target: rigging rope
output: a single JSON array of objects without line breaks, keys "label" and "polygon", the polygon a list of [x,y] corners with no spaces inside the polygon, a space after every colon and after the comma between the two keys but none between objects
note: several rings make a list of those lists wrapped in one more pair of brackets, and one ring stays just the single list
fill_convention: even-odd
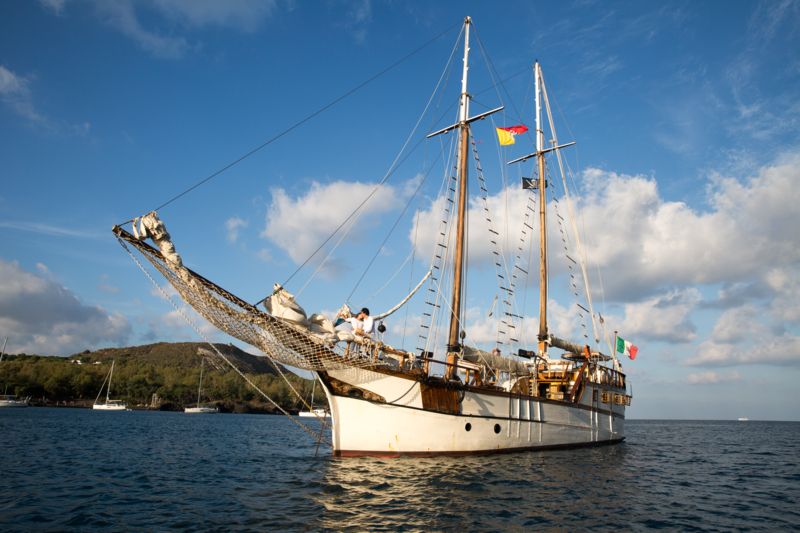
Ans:
[{"label": "rigging rope", "polygon": [[[131,251],[127,245],[121,238],[117,237],[117,239],[123,248],[130,256],[135,263],[144,274],[158,290],[164,299],[170,303],[175,310],[198,335],[201,338],[209,345],[218,356],[258,393],[283,414],[287,416],[290,421],[314,439],[320,438],[320,436],[310,428],[301,423],[293,417],[267,394],[262,390],[227,357],[210,340],[197,325],[184,311],[182,307],[177,305],[165,289],[159,284],[155,280],[148,271]],[[268,355],[268,359],[272,360]]]},{"label": "rigging rope", "polygon": [[378,247],[375,253],[367,264],[352,290],[345,300],[346,303],[350,303],[350,300],[356,291],[374,262],[380,254],[381,251],[405,215],[413,201],[418,195],[433,167],[438,161],[438,157],[431,165],[429,169],[423,176],[416,188],[413,194],[406,203],[400,214],[396,219],[386,236]]},{"label": "rigging rope", "polygon": [[[399,167],[424,142],[425,138],[418,140],[410,151],[401,159],[405,151],[423,119],[426,115],[435,96],[452,62],[461,33],[459,33],[446,64],[426,104],[412,129],[391,164],[385,175],[366,198],[332,233],[284,283],[284,287],[330,240],[372,197],[378,190]],[[347,229],[337,243],[328,253],[325,258],[306,283],[303,288],[307,286],[319,271],[321,267],[348,235],[355,224],[355,219],[353,224]],[[389,236],[397,225],[413,199],[420,190],[422,183],[420,183],[395,224],[390,231]],[[345,301],[348,302],[368,271],[369,266],[364,271]],[[425,174],[426,177],[437,161],[434,162]],[[370,261],[370,266],[375,258]],[[379,247],[376,257],[380,251]]]},{"label": "rigging rope", "polygon": [[[220,169],[158,206],[154,211],[160,210],[243,161],[310,120],[321,114],[382,76],[400,65],[436,41],[461,23],[452,25],[408,53],[385,68],[360,83],[356,86],[269,139]],[[123,225],[134,220],[131,219],[119,225]]]}]

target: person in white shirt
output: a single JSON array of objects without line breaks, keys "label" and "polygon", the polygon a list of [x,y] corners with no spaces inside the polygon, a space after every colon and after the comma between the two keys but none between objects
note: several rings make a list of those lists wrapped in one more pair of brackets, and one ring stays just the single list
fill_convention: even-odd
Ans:
[{"label": "person in white shirt", "polygon": [[356,335],[369,337],[374,332],[374,320],[370,315],[369,309],[365,307],[361,309],[359,313],[354,317],[344,319],[351,324],[353,331]]}]

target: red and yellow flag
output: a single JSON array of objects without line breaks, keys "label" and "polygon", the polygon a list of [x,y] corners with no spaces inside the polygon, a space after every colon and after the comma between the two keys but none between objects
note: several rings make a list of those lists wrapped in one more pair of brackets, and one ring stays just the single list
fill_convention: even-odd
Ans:
[{"label": "red and yellow flag", "polygon": [[515,143],[515,136],[518,134],[524,133],[529,130],[526,126],[522,125],[514,125],[516,126],[497,128],[496,129],[500,145],[510,145]]}]

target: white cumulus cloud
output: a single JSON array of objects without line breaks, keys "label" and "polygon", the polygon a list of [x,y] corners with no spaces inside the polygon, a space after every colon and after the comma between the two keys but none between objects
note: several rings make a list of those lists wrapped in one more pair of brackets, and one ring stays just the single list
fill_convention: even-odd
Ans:
[{"label": "white cumulus cloud", "polygon": [[0,259],[0,330],[10,336],[9,349],[16,353],[54,354],[65,355],[107,344],[121,344],[128,340],[131,333],[131,327],[127,319],[119,313],[110,313],[100,307],[83,304],[73,292],[51,279],[44,265],[38,269],[42,274],[25,271],[15,262],[8,262]]},{"label": "white cumulus cloud", "polygon": [[[262,236],[269,239],[288,254],[295,263],[303,263],[371,193],[371,199],[359,211],[358,219],[352,218],[343,230],[352,242],[370,241],[373,232],[372,216],[396,210],[402,199],[410,194],[409,187],[398,188],[388,185],[377,185],[357,182],[335,181],[324,185],[314,181],[306,194],[293,198],[283,188],[272,189],[272,201],[267,211],[266,224]],[[344,233],[340,233],[331,240],[331,244],[336,243]]]},{"label": "white cumulus cloud", "polygon": [[720,373],[712,371],[697,373],[692,373],[687,376],[687,382],[692,385],[699,385],[714,384],[730,382],[740,381],[741,377],[739,373],[735,371],[724,373]]},{"label": "white cumulus cloud", "polygon": [[235,243],[238,239],[239,234],[239,230],[247,227],[248,225],[247,221],[235,216],[228,219],[225,223],[227,234],[227,238],[229,242]]},{"label": "white cumulus cloud", "polygon": [[[254,32],[277,8],[277,0],[194,0],[190,1],[176,0],[117,0],[113,1],[93,0],[93,5],[97,16],[101,21],[132,40],[145,51],[157,57],[167,59],[178,59],[199,46],[191,43],[184,33],[209,27],[216,27],[245,32]],[[67,1],[63,0],[40,0],[41,5],[54,15],[61,16],[65,13]]]}]

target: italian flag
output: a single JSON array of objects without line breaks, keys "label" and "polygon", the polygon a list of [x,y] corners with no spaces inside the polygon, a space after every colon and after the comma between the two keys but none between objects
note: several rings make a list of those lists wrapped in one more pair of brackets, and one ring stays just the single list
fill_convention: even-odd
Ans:
[{"label": "italian flag", "polygon": [[617,335],[616,346],[616,351],[623,354],[623,355],[627,354],[631,360],[635,359],[638,352],[638,347],[634,345],[630,342],[618,336]]}]

